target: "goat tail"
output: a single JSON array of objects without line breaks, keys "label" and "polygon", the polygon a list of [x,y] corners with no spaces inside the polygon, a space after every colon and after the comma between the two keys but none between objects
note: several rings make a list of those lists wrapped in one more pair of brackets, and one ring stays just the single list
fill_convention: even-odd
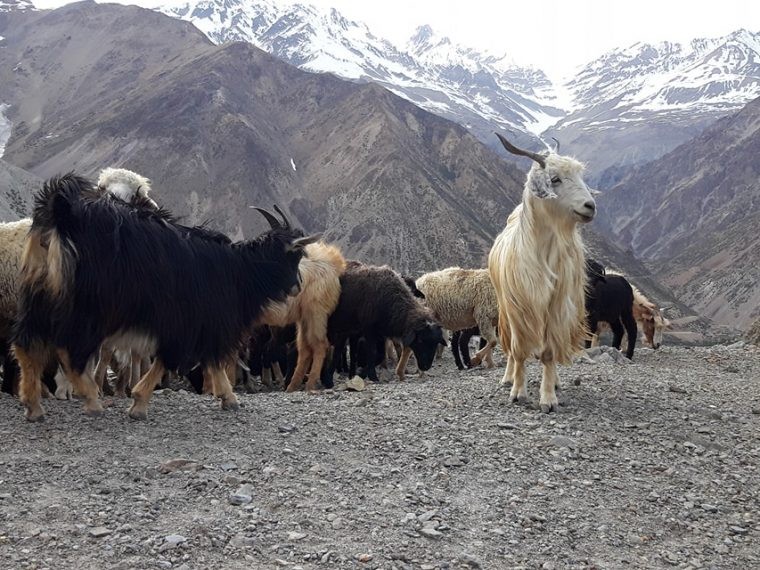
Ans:
[{"label": "goat tail", "polygon": [[26,240],[22,260],[21,272],[23,285],[34,291],[43,290],[55,298],[60,298],[73,287],[73,278],[77,254],[76,249],[69,236],[76,222],[72,211],[79,205],[83,192],[93,192],[93,186],[89,181],[72,173],[58,177],[52,178],[44,183],[42,190],[35,197],[35,201],[32,226]]}]

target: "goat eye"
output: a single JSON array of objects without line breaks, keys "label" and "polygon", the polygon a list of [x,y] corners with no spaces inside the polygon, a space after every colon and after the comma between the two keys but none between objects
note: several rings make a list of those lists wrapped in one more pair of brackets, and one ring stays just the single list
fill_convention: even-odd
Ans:
[{"label": "goat eye", "polygon": [[558,177],[556,176],[551,178],[551,183],[555,185],[560,183],[561,181],[562,180]]}]

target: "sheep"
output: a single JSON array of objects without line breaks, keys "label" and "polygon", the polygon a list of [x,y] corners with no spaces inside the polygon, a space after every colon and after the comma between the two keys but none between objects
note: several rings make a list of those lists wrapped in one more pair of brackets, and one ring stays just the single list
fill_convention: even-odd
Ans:
[{"label": "sheep", "polygon": [[[435,322],[432,312],[418,301],[399,275],[389,267],[364,265],[358,262],[348,262],[345,271],[341,277],[341,292],[339,302],[328,322],[328,338],[336,349],[343,346],[349,337],[364,338],[362,345],[365,350],[362,360],[367,363],[369,379],[373,381],[379,381],[375,367],[378,360],[375,353],[380,339],[399,338],[404,348],[395,373],[404,380],[406,362],[413,352],[421,371],[429,370],[432,365],[437,345],[445,343],[440,325]],[[325,373],[332,378],[334,365]]]},{"label": "sheep", "polygon": [[471,364],[476,367],[484,358],[489,368],[493,366],[492,351],[498,341],[495,327],[499,312],[496,294],[487,269],[463,269],[456,266],[425,274],[416,280],[417,288],[425,295],[425,304],[431,308],[436,319],[443,327],[456,331],[478,326],[482,337],[488,342],[472,359]]},{"label": "sheep", "polygon": [[273,302],[266,306],[257,323],[280,327],[295,324],[297,333],[296,339],[297,361],[291,380],[287,387],[289,393],[301,388],[307,368],[310,364],[306,389],[311,392],[317,389],[323,365],[330,345],[327,339],[327,328],[328,318],[336,308],[341,294],[341,285],[340,278],[345,270],[346,262],[338,248],[320,241],[306,246],[305,253],[299,268],[302,286],[299,294],[282,301]]},{"label": "sheep", "polygon": [[[596,335],[599,322],[606,322],[610,324],[614,333],[613,346],[618,349],[621,345],[623,334],[627,333],[628,338],[626,355],[629,359],[633,357],[636,339],[636,325],[632,308],[634,296],[633,290],[629,282],[623,276],[606,274],[604,268],[597,262],[593,260],[587,260],[587,268],[588,286],[586,292],[586,305],[588,329],[591,335]],[[591,346],[591,340],[586,340],[586,347]]]},{"label": "sheep", "polygon": [[151,191],[151,185],[150,180],[141,175],[127,169],[121,168],[107,167],[100,172],[97,184],[98,189],[104,192],[108,192],[126,202],[133,202],[137,196],[143,198],[146,204],[156,210],[159,209],[158,205],[149,195]]},{"label": "sheep", "polygon": [[88,362],[104,341],[138,348],[140,353],[157,355],[150,368],[131,393],[133,401],[128,413],[134,419],[145,419],[150,396],[166,370],[186,371],[198,361],[226,410],[239,407],[224,368],[236,357],[243,332],[253,325],[267,304],[298,292],[298,267],[304,247],[315,240],[301,231],[280,225],[252,240],[230,244],[181,225],[165,212],[136,208],[100,192],[87,180],[72,173],[48,180],[35,198],[33,224],[26,242],[21,273],[22,282],[18,318],[13,330],[13,350],[21,369],[20,398],[30,422],[45,416],[40,401],[41,354],[48,345],[55,346],[61,365],[77,391],[85,397],[84,412],[96,416],[103,412],[95,382],[86,370]]},{"label": "sheep", "polygon": [[534,162],[527,176],[521,202],[508,217],[505,228],[496,238],[489,255],[488,265],[499,306],[498,327],[501,344],[508,357],[508,364],[502,383],[512,381],[511,402],[526,402],[525,363],[530,356],[538,356],[543,368],[539,405],[543,412],[549,413],[558,409],[556,389],[559,385],[556,364],[569,364],[586,338],[584,290],[585,280],[584,245],[577,225],[592,222],[596,212],[596,204],[589,189],[582,178],[584,166],[575,159],[552,152],[545,155],[519,149],[497,133],[498,139],[509,153],[530,157]]}]

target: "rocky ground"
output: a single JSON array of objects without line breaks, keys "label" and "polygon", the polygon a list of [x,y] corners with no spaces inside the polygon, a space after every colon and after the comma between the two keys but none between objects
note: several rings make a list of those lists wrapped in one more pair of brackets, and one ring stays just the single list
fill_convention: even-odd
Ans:
[{"label": "rocky ground", "polygon": [[[456,372],[448,355],[426,378],[368,386],[364,392],[336,391],[319,395],[268,393],[241,396],[242,410],[223,413],[210,398],[167,390],[153,398],[147,422],[129,421],[124,412],[129,402],[117,399],[102,418],[83,417],[79,402],[45,401],[48,419],[39,425],[26,423],[16,400],[0,395],[0,567],[17,569],[162,568],[192,569],[297,568],[435,569],[440,568],[759,568],[760,560],[760,349],[740,344],[732,347],[639,349],[632,365],[610,358],[585,360],[560,371],[564,382],[559,414],[543,415],[533,406],[509,405],[499,369]],[[537,400],[539,367],[530,364],[530,395]]]}]

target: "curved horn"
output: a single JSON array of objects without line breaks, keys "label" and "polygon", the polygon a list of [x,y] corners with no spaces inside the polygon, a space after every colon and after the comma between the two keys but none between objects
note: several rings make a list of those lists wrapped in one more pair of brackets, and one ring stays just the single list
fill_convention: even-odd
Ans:
[{"label": "curved horn", "polygon": [[513,145],[509,142],[499,133],[495,133],[507,151],[513,154],[518,155],[525,156],[532,159],[536,162],[543,168],[546,166],[545,157],[537,153],[521,149]]},{"label": "curved horn", "polygon": [[560,149],[560,144],[559,140],[554,137],[550,137],[555,141],[556,145],[554,151],[554,152],[558,154]]},{"label": "curved horn", "polygon": [[257,207],[254,207],[254,209],[260,212],[266,219],[269,223],[272,229],[281,229],[282,225],[272,213],[265,209]]},{"label": "curved horn", "polygon": [[289,220],[281,209],[275,204],[274,207],[275,211],[280,214],[283,220],[285,225],[284,227],[287,229],[291,229],[291,225]]}]

